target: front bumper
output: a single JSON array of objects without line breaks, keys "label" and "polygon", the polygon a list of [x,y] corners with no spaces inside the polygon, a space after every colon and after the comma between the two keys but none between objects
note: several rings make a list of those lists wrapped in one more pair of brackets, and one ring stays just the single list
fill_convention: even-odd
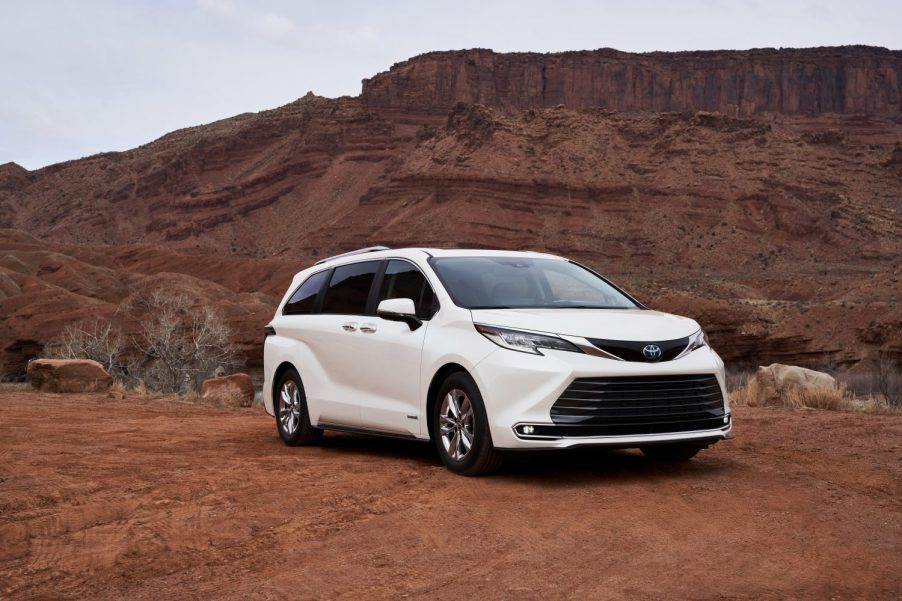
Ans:
[{"label": "front bumper", "polygon": [[[730,437],[732,422],[726,394],[723,363],[711,348],[703,347],[678,360],[656,363],[625,362],[587,355],[562,351],[543,350],[544,355],[533,355],[499,348],[475,366],[473,374],[485,403],[494,446],[503,449],[548,449],[584,446],[604,446],[625,448],[681,441],[708,444]],[[550,409],[575,378],[713,374],[716,378],[723,396],[726,424],[713,429],[632,435],[592,436],[591,431],[568,429],[552,422]],[[533,432],[526,434],[522,426],[533,426]]]}]

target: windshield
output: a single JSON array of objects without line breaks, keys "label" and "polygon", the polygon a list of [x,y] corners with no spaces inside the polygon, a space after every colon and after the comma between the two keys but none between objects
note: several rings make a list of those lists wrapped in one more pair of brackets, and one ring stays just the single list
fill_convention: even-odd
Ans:
[{"label": "windshield", "polygon": [[610,283],[583,267],[564,260],[518,257],[447,257],[432,259],[431,264],[457,306],[472,309],[539,308],[633,309],[639,306]]}]

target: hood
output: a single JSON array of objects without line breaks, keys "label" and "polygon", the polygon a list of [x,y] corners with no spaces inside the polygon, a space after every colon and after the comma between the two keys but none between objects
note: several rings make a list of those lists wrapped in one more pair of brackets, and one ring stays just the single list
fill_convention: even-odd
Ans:
[{"label": "hood", "polygon": [[663,341],[684,338],[701,329],[698,323],[688,318],[650,310],[630,309],[555,309],[483,309],[471,311],[474,322],[495,326],[590,338],[624,341]]}]

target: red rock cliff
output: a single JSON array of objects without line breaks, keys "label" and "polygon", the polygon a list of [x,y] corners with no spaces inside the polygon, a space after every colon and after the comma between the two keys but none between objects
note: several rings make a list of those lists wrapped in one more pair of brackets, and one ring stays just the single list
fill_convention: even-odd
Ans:
[{"label": "red rock cliff", "polygon": [[483,49],[428,53],[394,65],[390,70],[363,81],[362,99],[368,106],[423,112],[443,112],[457,102],[476,103],[512,110],[563,105],[569,108],[603,107],[623,111],[717,111],[736,116],[765,112],[793,114],[860,113],[902,118],[902,51],[860,46],[801,49],[770,49],[633,54],[609,49],[552,54],[522,53],[502,54]]}]

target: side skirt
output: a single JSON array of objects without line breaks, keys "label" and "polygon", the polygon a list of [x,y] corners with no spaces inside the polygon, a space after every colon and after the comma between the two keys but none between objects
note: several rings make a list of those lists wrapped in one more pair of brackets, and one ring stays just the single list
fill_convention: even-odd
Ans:
[{"label": "side skirt", "polygon": [[321,429],[361,435],[374,436],[424,442],[428,442],[430,440],[419,438],[412,434],[371,429],[347,426],[325,422],[320,422],[315,426]]}]

